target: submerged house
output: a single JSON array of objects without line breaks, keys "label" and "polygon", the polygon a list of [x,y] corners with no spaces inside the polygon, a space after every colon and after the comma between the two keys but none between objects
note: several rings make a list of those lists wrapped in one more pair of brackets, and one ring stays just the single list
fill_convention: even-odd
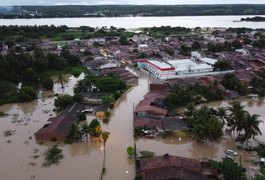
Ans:
[{"label": "submerged house", "polygon": [[165,117],[167,114],[167,110],[162,107],[161,107],[163,103],[162,102],[164,98],[165,98],[167,93],[165,92],[160,92],[156,91],[158,92],[150,92],[145,95],[143,100],[139,102],[134,111],[136,116],[143,118],[150,117]]},{"label": "submerged house", "polygon": [[78,115],[80,114],[84,107],[84,106],[85,105],[76,103],[74,104],[69,106],[62,111],[57,117],[53,117],[48,120],[48,122],[52,122],[50,123],[45,125],[35,133],[35,137],[36,141],[48,141],[56,139],[57,140],[61,141],[65,140],[67,136],[69,133],[71,124],[72,124],[78,121]]},{"label": "submerged house", "polygon": [[193,159],[165,154],[166,155],[140,160],[140,173],[142,180],[166,180],[171,179],[186,180],[190,180],[194,179],[199,180],[204,180],[208,179],[206,174],[204,174],[203,169],[201,162],[195,159]]}]

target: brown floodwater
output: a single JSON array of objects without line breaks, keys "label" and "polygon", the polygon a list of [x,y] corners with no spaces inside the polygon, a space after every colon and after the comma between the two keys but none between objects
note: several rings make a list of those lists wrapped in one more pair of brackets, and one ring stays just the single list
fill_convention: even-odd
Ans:
[{"label": "brown floodwater", "polygon": [[[103,161],[103,143],[99,142],[81,142],[68,145],[59,144],[60,148],[62,148],[64,157],[59,165],[45,168],[42,165],[44,159],[43,154],[47,148],[55,143],[37,144],[34,138],[34,133],[46,123],[48,118],[56,115],[53,111],[54,107],[54,99],[53,94],[60,94],[65,93],[73,95],[73,88],[78,80],[84,77],[83,73],[78,79],[72,76],[65,76],[65,87],[63,90],[59,82],[55,83],[54,91],[40,93],[39,99],[29,103],[19,103],[0,106],[0,111],[8,112],[8,116],[0,117],[0,169],[1,179],[6,180],[26,179],[48,180],[46,179],[59,180],[61,179],[68,180],[76,179],[81,180],[95,180],[99,179]],[[125,93],[116,104],[108,125],[101,124],[104,131],[109,131],[110,135],[106,145],[106,173],[103,179],[110,180],[132,180],[135,176],[134,163],[132,159],[128,158],[126,150],[128,146],[133,146],[134,141],[133,136],[133,107],[141,100],[148,90],[148,84],[155,80],[147,77],[146,75],[129,68],[129,70],[139,76],[139,83]],[[217,142],[207,143],[203,144],[195,142],[188,134],[173,134],[166,138],[146,139],[138,139],[136,142],[137,146],[137,150],[147,150],[152,151],[159,155],[170,153],[170,154],[194,158],[204,158],[220,160],[226,149],[235,149],[234,138],[235,134],[225,134],[223,138]],[[265,117],[264,102],[260,101],[241,99],[242,102],[251,113],[260,114],[263,121]],[[238,151],[242,158],[242,164],[248,167],[252,166],[249,160],[252,155],[246,152]],[[228,101],[211,103],[210,105],[215,106],[228,106]],[[10,129],[13,133],[13,136],[4,137],[3,132]],[[87,115],[87,121],[90,122],[95,116],[91,115]],[[265,125],[264,123],[259,126],[265,132]],[[259,139],[265,140],[265,134],[259,137]],[[236,160],[239,162],[239,156]]]}]

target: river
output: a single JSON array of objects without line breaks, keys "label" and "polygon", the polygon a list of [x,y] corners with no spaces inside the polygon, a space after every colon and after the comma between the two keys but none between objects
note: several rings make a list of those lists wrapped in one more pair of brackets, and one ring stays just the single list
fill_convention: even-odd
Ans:
[{"label": "river", "polygon": [[31,19],[0,19],[0,25],[19,25],[17,26],[26,25],[53,25],[57,26],[61,25],[65,25],[69,27],[78,27],[83,26],[100,27],[105,26],[110,27],[110,26],[126,28],[127,29],[132,28],[149,27],[172,26],[181,26],[189,28],[193,28],[198,26],[201,27],[218,27],[227,28],[232,27],[237,28],[235,27],[258,28],[265,28],[265,22],[233,22],[239,20],[242,18],[251,17],[255,16],[174,16],[172,17],[126,17],[90,18],[53,18]]}]

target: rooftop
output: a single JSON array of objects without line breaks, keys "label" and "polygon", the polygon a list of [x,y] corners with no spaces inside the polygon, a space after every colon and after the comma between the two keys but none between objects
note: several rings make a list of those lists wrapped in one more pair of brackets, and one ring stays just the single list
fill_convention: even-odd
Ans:
[{"label": "rooftop", "polygon": [[177,71],[182,71],[195,70],[211,68],[213,67],[204,63],[202,64],[196,63],[193,61],[189,59],[183,59],[181,60],[171,60],[167,62],[171,64],[173,64],[171,65],[175,67]]},{"label": "rooftop", "polygon": [[152,158],[146,159],[140,161],[140,169],[141,175],[143,180],[155,180],[172,179],[176,179],[185,180],[189,179],[204,180],[208,178],[202,174],[202,168],[200,162],[194,159],[193,159],[165,154],[165,155]]}]

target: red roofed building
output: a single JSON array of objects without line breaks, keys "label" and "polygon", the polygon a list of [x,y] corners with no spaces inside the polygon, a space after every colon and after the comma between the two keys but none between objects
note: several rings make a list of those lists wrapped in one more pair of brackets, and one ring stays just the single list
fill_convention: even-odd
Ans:
[{"label": "red roofed building", "polygon": [[78,119],[78,114],[82,112],[83,106],[84,105],[76,103],[70,106],[69,106],[62,111],[57,117],[53,117],[48,120],[52,122],[50,124],[46,124],[40,129],[35,133],[35,139],[38,141],[49,141],[55,139],[59,141],[64,141],[69,133],[69,132],[71,124],[77,121]]},{"label": "red roofed building", "polygon": [[203,174],[203,169],[200,162],[198,160],[182,157],[174,156],[168,155],[170,154],[166,154],[162,156],[159,156],[147,159],[140,160],[140,173],[142,180],[167,180],[171,179],[186,180],[208,180],[207,176]]},{"label": "red roofed building", "polygon": [[150,116],[165,117],[167,114],[167,110],[163,108],[160,102],[161,101],[166,97],[167,93],[165,92],[150,92],[146,94],[143,100],[139,102],[139,103],[136,107],[134,113],[139,117],[146,117]]}]

